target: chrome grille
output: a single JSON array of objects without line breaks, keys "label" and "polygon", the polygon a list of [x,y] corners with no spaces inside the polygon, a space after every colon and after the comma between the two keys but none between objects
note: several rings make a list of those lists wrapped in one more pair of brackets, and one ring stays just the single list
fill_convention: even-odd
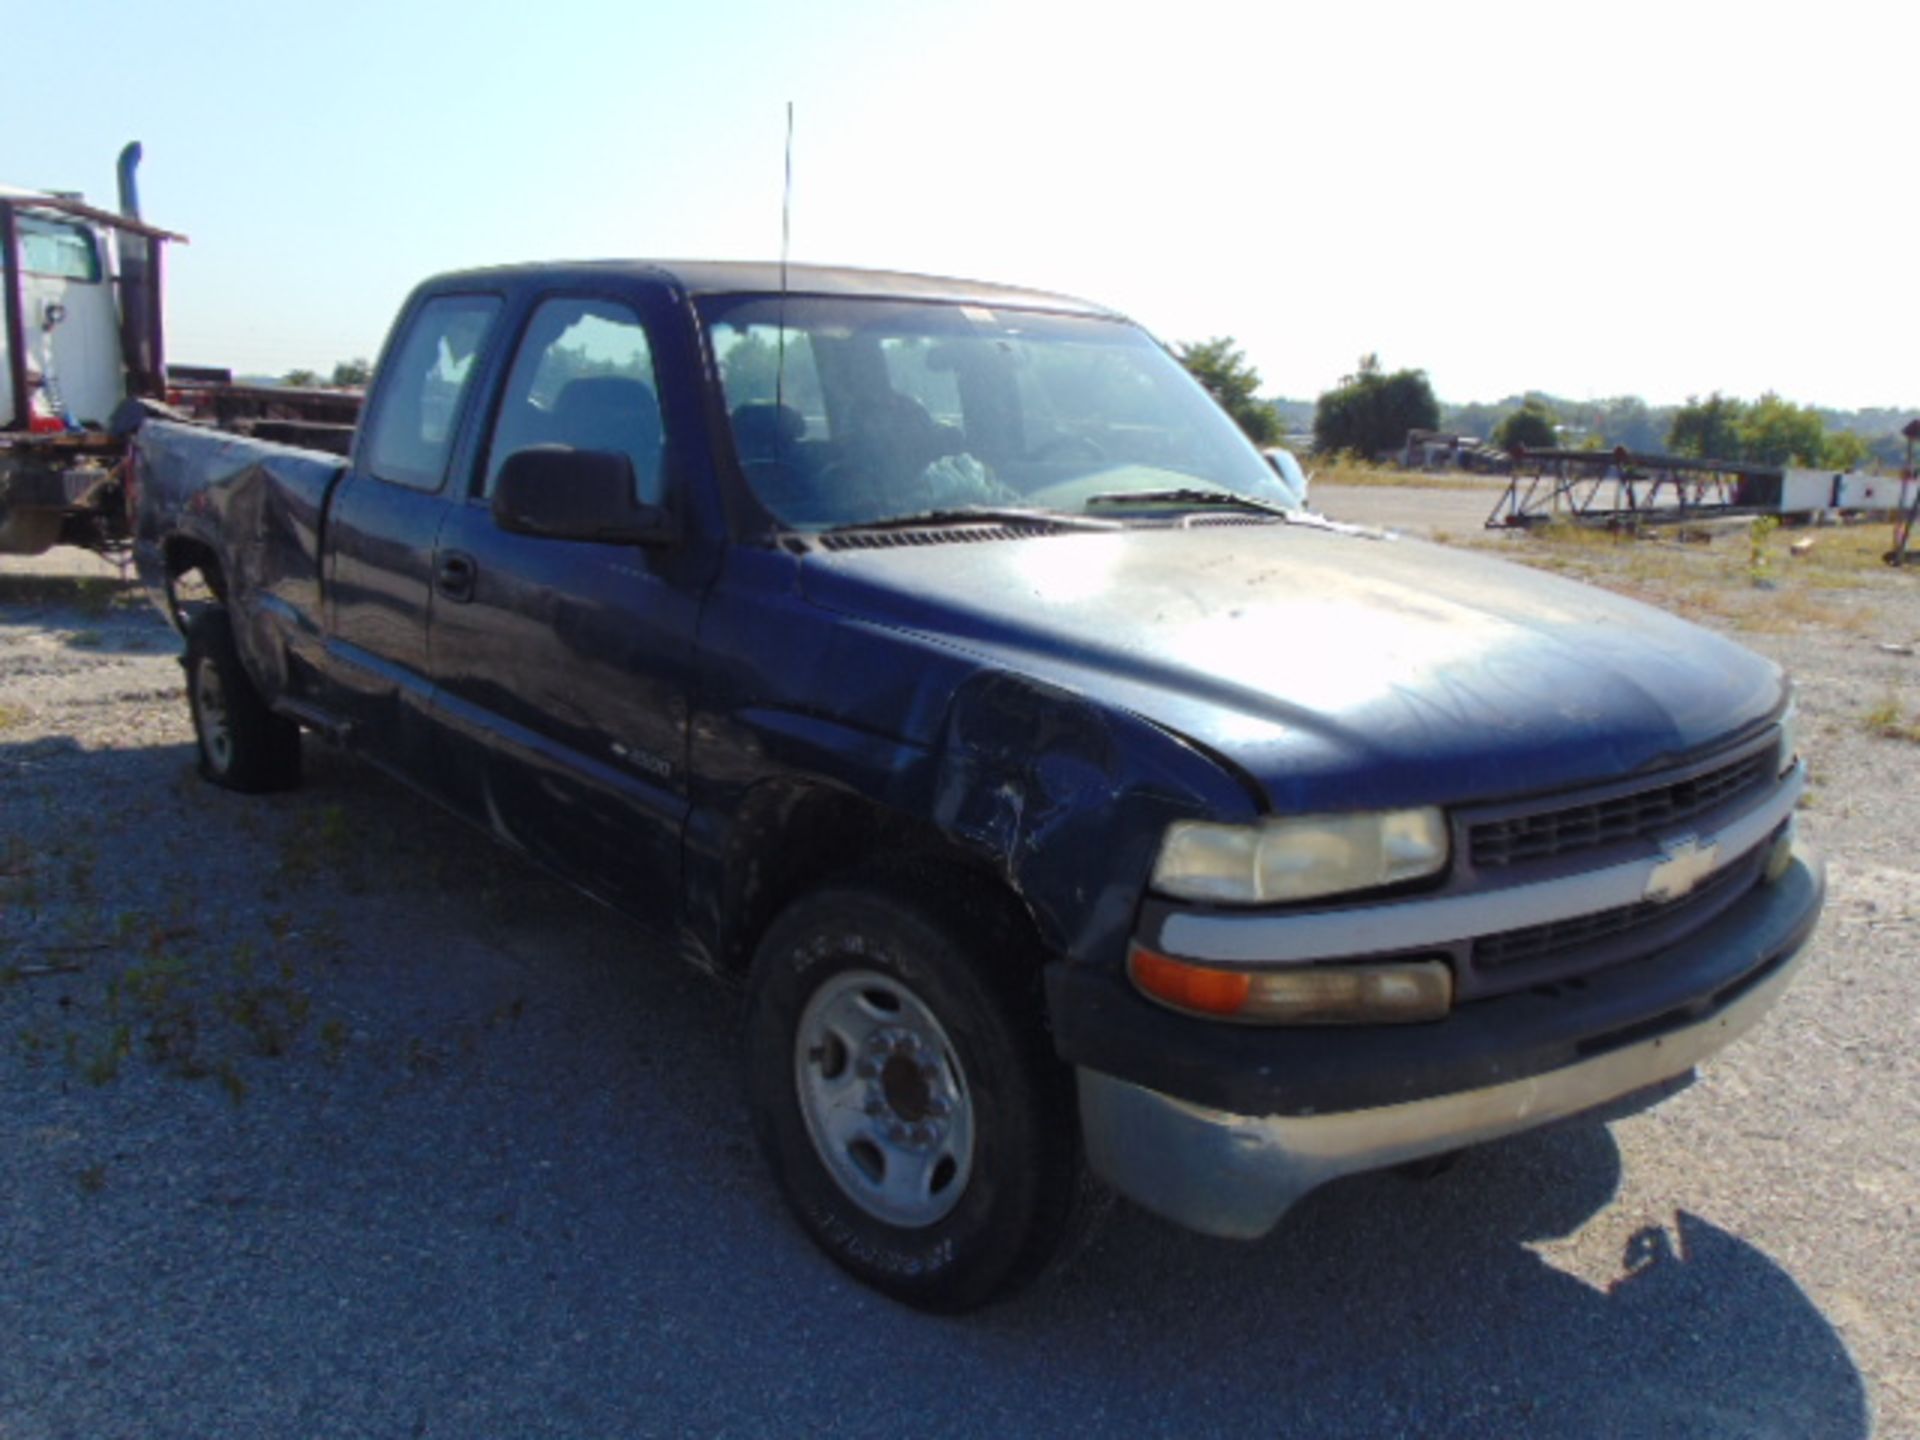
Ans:
[{"label": "chrome grille", "polygon": [[1678,934],[1706,922],[1757,881],[1769,842],[1732,861],[1678,901],[1647,901],[1477,938],[1472,945],[1472,964],[1486,975],[1578,949],[1605,944],[1609,953],[1600,965],[1642,953],[1645,946],[1629,943],[1641,932],[1658,928],[1665,932],[1656,943],[1668,943]]},{"label": "chrome grille", "polygon": [[1469,851],[1474,867],[1486,869],[1539,860],[1642,838],[1654,838],[1769,781],[1775,768],[1776,749],[1768,747],[1727,764],[1687,778],[1610,799],[1544,810],[1536,813],[1474,824],[1469,828]]}]

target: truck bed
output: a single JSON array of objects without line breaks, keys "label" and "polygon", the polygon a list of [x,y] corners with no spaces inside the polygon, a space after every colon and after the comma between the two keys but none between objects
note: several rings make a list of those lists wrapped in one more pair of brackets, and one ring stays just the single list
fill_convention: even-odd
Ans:
[{"label": "truck bed", "polygon": [[286,628],[309,629],[321,613],[321,538],[328,499],[346,467],[340,457],[325,452],[149,418],[134,435],[134,558],[141,579],[169,614],[174,613],[165,600],[171,576],[220,561],[207,582],[236,607],[260,633],[235,637],[250,656],[262,658],[280,648],[269,632]]}]

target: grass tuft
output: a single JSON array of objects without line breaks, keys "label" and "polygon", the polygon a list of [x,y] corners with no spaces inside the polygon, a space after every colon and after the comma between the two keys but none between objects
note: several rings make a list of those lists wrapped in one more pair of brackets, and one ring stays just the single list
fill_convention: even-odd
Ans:
[{"label": "grass tuft", "polygon": [[1870,735],[1920,744],[1920,717],[1907,716],[1897,697],[1889,693],[1883,700],[1864,713],[1861,718],[1862,726]]}]

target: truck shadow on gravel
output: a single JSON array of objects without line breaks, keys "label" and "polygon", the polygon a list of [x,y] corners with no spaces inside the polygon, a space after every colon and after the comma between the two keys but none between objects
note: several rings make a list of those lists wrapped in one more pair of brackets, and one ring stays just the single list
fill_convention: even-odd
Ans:
[{"label": "truck shadow on gravel", "polygon": [[[1578,1123],[1473,1151],[1449,1174],[1421,1183],[1386,1174],[1341,1181],[1308,1198],[1266,1242],[1244,1249],[1188,1237],[1141,1213],[1122,1210],[1057,1295],[1039,1294],[1011,1324],[1034,1347],[1076,1326],[1090,1351],[1107,1341],[1142,1358],[1128,1385],[1139,1399],[1169,1386],[1195,1405],[1236,1404],[1251,1418],[1261,1389],[1298,1432],[1436,1435],[1867,1435],[1865,1387],[1838,1334],[1789,1274],[1740,1237],[1687,1210],[1626,1234],[1615,1272],[1603,1288],[1558,1270],[1530,1246],[1578,1233],[1617,1193],[1621,1154],[1606,1126]],[[1072,1314],[1076,1302],[1096,1305],[1099,1315]]]},{"label": "truck shadow on gravel", "polygon": [[177,649],[177,640],[140,590],[114,576],[19,573],[0,573],[0,624],[33,626],[58,639],[65,649],[110,653],[164,653]]},{"label": "truck shadow on gravel", "polygon": [[255,943],[290,966],[311,1017],[276,1057],[243,1056],[237,1093],[184,1082],[132,1061],[111,1085],[90,1085],[8,1051],[0,1062],[0,1147],[20,1161],[0,1184],[0,1264],[33,1331],[0,1360],[0,1392],[31,1397],[13,1421],[103,1433],[145,1426],[144,1396],[164,1387],[182,1433],[534,1434],[735,1432],[1120,1434],[1866,1435],[1864,1385],[1837,1334],[1788,1273],[1739,1237],[1690,1212],[1625,1238],[1617,1276],[1603,1289],[1557,1270],[1528,1247],[1586,1226],[1619,1189],[1620,1153],[1605,1127],[1574,1126],[1489,1147],[1433,1182],[1362,1176],[1316,1193],[1264,1243],[1208,1242],[1120,1204],[1084,1254],[1024,1297],[961,1321],[905,1312],[845,1279],[790,1225],[752,1147],[737,1081],[735,998],[660,952],[633,926],[589,904],[374,772],[310,745],[307,789],[255,801],[195,781],[183,746],[63,759],[58,792],[109,777],[137,822],[99,831],[96,871],[120,876],[118,904],[161,910],[182,887],[194,947]]}]

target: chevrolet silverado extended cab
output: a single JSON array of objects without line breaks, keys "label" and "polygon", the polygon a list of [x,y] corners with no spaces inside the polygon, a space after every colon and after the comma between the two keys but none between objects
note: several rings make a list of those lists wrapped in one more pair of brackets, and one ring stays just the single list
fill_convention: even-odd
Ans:
[{"label": "chevrolet silverado extended cab", "polygon": [[1260,455],[1155,341],[1116,314],[1067,298],[975,283],[832,269],[634,262],[517,267],[437,277],[410,297],[385,348],[349,459],[149,419],[136,436],[135,545],[142,576],[186,639],[187,687],[205,776],[240,791],[294,784],[305,729],[360,754],[591,894],[664,931],[746,993],[745,1064],[756,1135],[799,1224],[846,1269],[908,1303],[965,1309],[1034,1277],[1085,1214],[1088,1172],[1164,1216],[1219,1237],[1261,1236],[1312,1187],[1348,1173],[1419,1160],[1668,1086],[1757,1020],[1791,980],[1823,899],[1821,867],[1793,837],[1801,786],[1788,683],[1773,664],[1668,614],[1530,570],[1332,524],[1301,511]]}]

